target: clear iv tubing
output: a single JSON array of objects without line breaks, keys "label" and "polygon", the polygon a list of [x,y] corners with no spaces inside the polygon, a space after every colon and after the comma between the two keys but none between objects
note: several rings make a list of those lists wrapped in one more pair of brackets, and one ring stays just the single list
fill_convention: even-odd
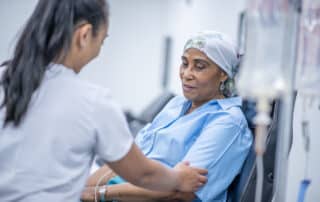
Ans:
[{"label": "clear iv tubing", "polygon": [[261,202],[262,197],[263,183],[263,176],[264,172],[263,161],[263,155],[257,155],[256,158],[257,177],[256,185],[255,202]]},{"label": "clear iv tubing", "polygon": [[257,104],[257,114],[254,120],[257,127],[255,133],[256,136],[255,141],[256,160],[257,178],[256,189],[255,198],[255,202],[261,202],[263,190],[264,166],[263,168],[263,157],[265,150],[268,127],[269,123],[270,125],[271,119],[269,115],[270,111],[270,106],[269,102],[267,98],[259,98]]}]

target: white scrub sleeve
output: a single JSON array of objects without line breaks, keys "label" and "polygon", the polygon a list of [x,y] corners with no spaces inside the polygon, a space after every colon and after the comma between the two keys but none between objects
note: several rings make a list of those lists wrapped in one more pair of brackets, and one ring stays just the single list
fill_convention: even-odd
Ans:
[{"label": "white scrub sleeve", "polygon": [[123,158],[129,151],[131,147],[133,142],[133,138],[130,132],[126,121],[123,113],[120,107],[117,103],[113,101],[110,95],[105,91],[100,94],[97,99],[97,103],[95,107],[93,114],[94,118],[93,122],[95,125],[96,134],[95,135],[96,139],[95,150],[96,154],[105,161],[110,162],[117,161]]}]

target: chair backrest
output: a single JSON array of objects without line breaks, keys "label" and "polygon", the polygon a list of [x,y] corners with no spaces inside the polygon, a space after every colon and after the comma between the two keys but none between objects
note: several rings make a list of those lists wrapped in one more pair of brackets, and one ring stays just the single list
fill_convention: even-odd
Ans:
[{"label": "chair backrest", "polygon": [[151,122],[154,118],[164,107],[164,106],[176,95],[171,92],[167,91],[163,91],[160,95],[153,100],[141,113],[139,116],[140,120],[144,121],[146,123],[144,124]]},{"label": "chair backrest", "polygon": [[[253,202],[255,196],[256,176],[255,159],[254,144],[251,148],[240,173],[234,180],[228,190],[228,202]],[[273,109],[271,113],[272,119],[271,123],[269,127],[268,134],[266,142],[266,150],[263,161],[264,161],[264,174],[263,191],[262,202],[269,202],[272,200],[274,172],[277,132],[279,112],[279,107],[280,101],[275,101],[273,104]],[[254,126],[252,119],[255,115],[254,111],[255,104],[246,100],[243,104],[243,110],[248,120],[248,124],[254,135],[255,124]]]},{"label": "chair backrest", "polygon": [[160,95],[153,100],[138,116],[135,116],[129,112],[125,113],[130,130],[134,136],[148,123],[152,121],[154,118],[164,107],[164,106],[176,95],[171,92],[167,91],[163,91]]}]

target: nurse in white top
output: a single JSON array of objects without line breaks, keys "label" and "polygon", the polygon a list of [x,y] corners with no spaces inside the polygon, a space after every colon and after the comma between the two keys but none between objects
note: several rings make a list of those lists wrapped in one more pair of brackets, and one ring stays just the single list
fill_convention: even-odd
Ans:
[{"label": "nurse in white top", "polygon": [[133,184],[154,190],[167,191],[177,190],[186,192],[195,191],[206,182],[206,170],[192,168],[182,162],[173,169],[166,168],[154,161],[147,159],[135,145],[126,125],[126,121],[118,105],[112,101],[108,93],[105,89],[86,83],[77,77],[77,73],[90,61],[97,56],[108,30],[108,6],[105,0],[39,0],[38,4],[23,30],[15,48],[12,58],[1,67],[0,117],[0,201],[47,202],[71,202],[79,201],[94,155],[98,155],[107,162],[114,171]]}]

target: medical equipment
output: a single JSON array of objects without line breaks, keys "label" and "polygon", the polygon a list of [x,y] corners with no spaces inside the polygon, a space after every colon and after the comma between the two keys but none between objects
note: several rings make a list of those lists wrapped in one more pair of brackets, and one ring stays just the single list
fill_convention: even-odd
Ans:
[{"label": "medical equipment", "polygon": [[300,44],[301,48],[299,54],[299,62],[298,69],[299,75],[297,78],[297,87],[299,91],[305,95],[309,96],[314,95],[320,95],[320,32],[320,0],[305,0],[303,4],[303,10],[302,12],[300,30],[301,28]]},{"label": "medical equipment", "polygon": [[298,66],[299,72],[297,79],[297,88],[299,92],[303,97],[303,101],[302,122],[302,132],[305,154],[305,158],[304,179],[301,180],[300,189],[297,201],[302,202],[304,201],[307,190],[311,183],[311,180],[308,175],[309,161],[311,134],[309,118],[307,115],[307,108],[311,108],[312,104],[317,97],[319,98],[320,92],[320,23],[320,0],[304,0],[303,5],[300,28],[301,32],[299,40],[300,49]]},{"label": "medical equipment", "polygon": [[[260,202],[262,197],[263,183],[263,155],[265,151],[265,143],[267,132],[267,128],[270,123],[270,102],[281,97],[285,104],[283,111],[281,137],[278,142],[281,146],[278,152],[277,159],[281,159],[285,171],[287,164],[286,158],[283,157],[283,153],[287,153],[288,149],[288,138],[290,131],[290,127],[287,121],[291,120],[293,83],[294,62],[296,46],[297,28],[297,19],[293,4],[290,4],[289,0],[249,0],[246,15],[246,37],[245,54],[243,64],[240,69],[238,80],[238,88],[240,95],[257,100],[257,114],[255,120],[257,127],[255,133],[256,134],[255,143],[257,174],[257,180],[255,202]],[[278,187],[285,189],[286,176],[282,169],[277,168],[277,180],[283,184],[278,183]],[[285,201],[280,198],[275,201]]]},{"label": "medical equipment", "polygon": [[311,179],[309,179],[308,175],[309,165],[309,161],[310,141],[310,125],[308,120],[306,116],[307,115],[306,110],[308,104],[312,104],[311,103],[307,103],[307,99],[303,99],[303,103],[302,120],[302,133],[304,146],[305,154],[305,162],[304,175],[304,179],[301,181],[299,194],[298,195],[298,202],[303,202],[305,198],[306,193],[308,188],[311,183]]}]

